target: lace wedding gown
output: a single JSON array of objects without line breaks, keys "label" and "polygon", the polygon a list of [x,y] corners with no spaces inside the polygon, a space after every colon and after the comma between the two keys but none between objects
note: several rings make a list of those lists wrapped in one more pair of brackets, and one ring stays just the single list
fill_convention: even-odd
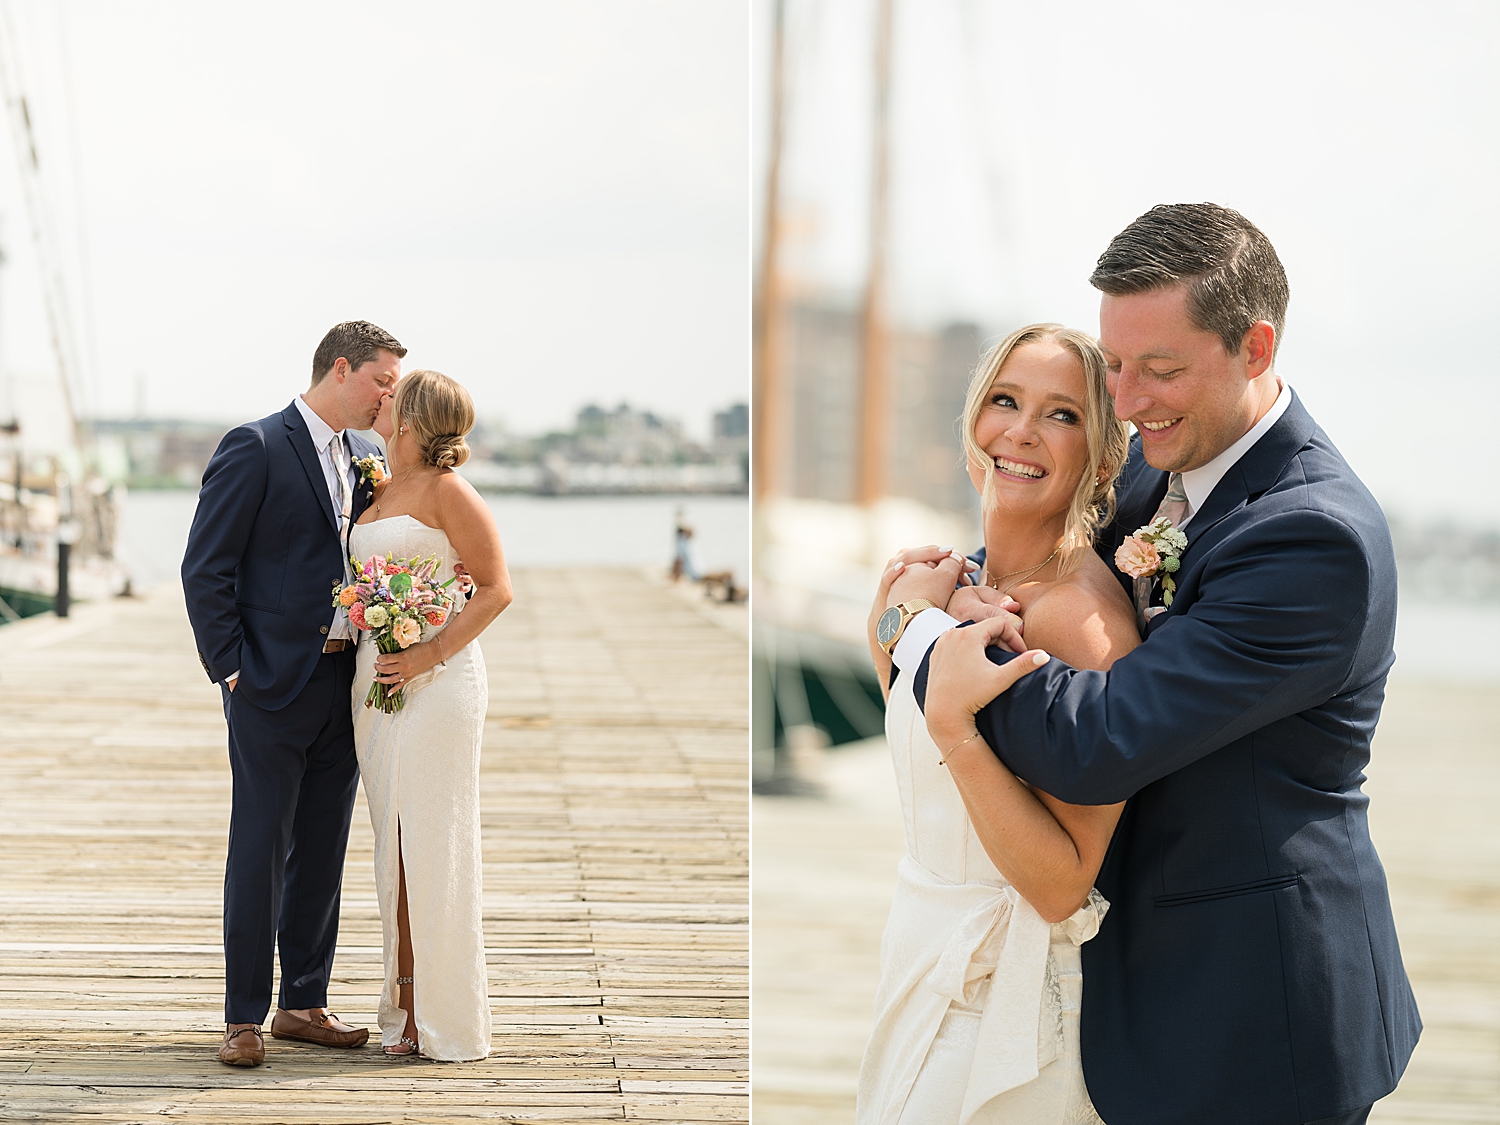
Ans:
[{"label": "lace wedding gown", "polygon": [[[482,923],[482,874],[478,782],[481,738],[487,706],[487,671],[477,643],[471,643],[404,687],[404,708],[391,715],[363,704],[373,678],[377,646],[367,640],[360,643],[352,696],[356,749],[374,831],[376,880],[382,923],[385,979],[377,1016],[385,1046],[398,1044],[408,1015],[398,1004],[397,967],[398,846],[404,862],[414,967],[413,995],[419,1046],[426,1057],[451,1061],[480,1059],[489,1053],[491,1029]],[[437,555],[444,560],[436,580],[451,578],[457,557],[445,534],[405,514],[353,526],[350,539],[351,554],[360,559],[389,553],[399,560]],[[442,630],[423,627],[423,641]]]},{"label": "lace wedding gown", "polygon": [[912,694],[910,675],[899,675],[890,695],[885,723],[903,809],[906,850],[898,869],[898,884],[882,944],[875,1026],[860,1069],[856,1125],[1102,1125],[1084,1085],[1079,1046],[1079,1009],[1082,987],[1079,946],[1095,935],[1109,904],[1091,889],[1089,901],[1065,922],[1049,925],[1000,874],[986,855]]}]

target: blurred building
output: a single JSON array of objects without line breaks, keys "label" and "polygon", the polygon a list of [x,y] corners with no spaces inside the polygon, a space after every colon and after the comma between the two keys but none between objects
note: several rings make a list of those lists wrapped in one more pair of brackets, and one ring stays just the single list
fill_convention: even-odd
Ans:
[{"label": "blurred building", "polygon": [[[785,365],[789,408],[786,488],[791,496],[845,503],[854,501],[860,404],[861,320],[854,308],[827,302],[796,301],[785,308]],[[971,375],[980,358],[982,336],[977,324],[955,321],[934,331],[898,330],[891,334],[891,414],[888,421],[887,492],[943,511],[970,511],[977,504],[963,465],[958,425]]]},{"label": "blurred building", "polygon": [[126,484],[133,488],[196,488],[211,457],[228,428],[224,424],[173,419],[138,419],[92,421],[91,427],[104,458],[113,470],[123,476]]}]

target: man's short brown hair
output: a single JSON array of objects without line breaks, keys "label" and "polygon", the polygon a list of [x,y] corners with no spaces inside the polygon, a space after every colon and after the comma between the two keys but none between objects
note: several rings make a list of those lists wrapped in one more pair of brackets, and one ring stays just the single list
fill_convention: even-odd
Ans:
[{"label": "man's short brown hair", "polygon": [[1290,291],[1283,267],[1269,239],[1239,212],[1212,203],[1158,205],[1132,222],[1112,240],[1098,261],[1089,283],[1104,293],[1116,296],[1146,292],[1186,283],[1188,317],[1197,328],[1217,334],[1228,353],[1237,355],[1250,328],[1263,319],[1275,327],[1275,347],[1279,349]]},{"label": "man's short brown hair", "polygon": [[368,321],[351,321],[338,324],[327,332],[318,346],[313,357],[312,384],[317,385],[328,373],[339,358],[343,358],[355,369],[374,358],[379,350],[391,351],[398,359],[406,356],[407,350],[389,333]]}]

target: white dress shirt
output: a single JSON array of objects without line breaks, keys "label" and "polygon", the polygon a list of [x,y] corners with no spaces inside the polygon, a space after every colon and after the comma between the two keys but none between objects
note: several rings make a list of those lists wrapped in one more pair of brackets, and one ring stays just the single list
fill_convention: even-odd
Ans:
[{"label": "white dress shirt", "polygon": [[[1200,510],[1223,477],[1277,422],[1290,404],[1291,392],[1288,384],[1282,381],[1279,395],[1267,413],[1237,441],[1205,465],[1181,473],[1188,504],[1188,513],[1179,526],[1185,528],[1191,521],[1193,514]],[[943,610],[929,609],[918,614],[910,621],[892,653],[893,664],[904,671],[913,671],[939,637],[960,623]]]},{"label": "white dress shirt", "polygon": [[1187,514],[1178,526],[1183,529],[1191,522],[1193,515],[1201,509],[1217,485],[1227,473],[1269,430],[1284,413],[1291,401],[1291,390],[1283,381],[1278,397],[1264,416],[1238,440],[1211,461],[1200,467],[1182,472],[1181,476],[1188,503]]},{"label": "white dress shirt", "polygon": [[[341,431],[335,431],[299,396],[293,401],[307,425],[322,468],[328,493],[335,512],[341,512],[343,508],[338,486],[338,477],[340,473],[346,483],[344,494],[352,503],[354,486],[351,480],[351,459]],[[328,634],[328,639],[350,639],[354,635],[345,609],[334,608]],[[342,516],[338,519],[340,544],[343,552],[348,525]]]}]

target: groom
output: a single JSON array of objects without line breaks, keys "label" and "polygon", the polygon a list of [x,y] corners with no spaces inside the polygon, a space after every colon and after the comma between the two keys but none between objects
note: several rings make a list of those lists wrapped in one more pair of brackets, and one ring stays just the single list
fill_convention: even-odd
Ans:
[{"label": "groom", "polygon": [[[1099,935],[1083,947],[1082,1063],[1093,1103],[1109,1125],[1356,1125],[1398,1083],[1422,1026],[1399,953],[1384,874],[1369,835],[1362,781],[1393,655],[1396,574],[1388,530],[1380,508],[1273,366],[1289,293],[1281,263],[1266,236],[1233,210],[1202,204],[1155,207],[1115,236],[1090,280],[1102,292],[1100,340],[1117,415],[1138,429],[1119,489],[1119,517],[1096,546],[1108,562],[1133,530],[1162,514],[1187,536],[1168,607],[1161,575],[1120,581],[1137,604],[1146,642],[1104,673],[1077,671],[1056,660],[1022,677],[1014,654],[983,646],[989,625],[942,639],[942,656],[1001,693],[978,712],[974,725],[1016,775],[1069,803],[1102,804],[1129,799],[1096,883],[1112,907]],[[924,598],[938,605],[913,617],[894,654],[923,701],[933,641],[965,618],[991,615],[980,593],[953,590],[959,563],[911,568],[892,586],[891,605]]]},{"label": "groom", "polygon": [[348,528],[365,509],[372,493],[351,462],[380,451],[350,431],[369,429],[398,381],[405,350],[391,335],[369,322],[352,321],[331,328],[315,351],[310,389],[279,412],[227,433],[207,467],[181,570],[187,607],[203,669],[221,687],[228,726],[233,792],[224,899],[226,1029],[218,1058],[228,1065],[254,1066],[265,1060],[261,1026],[270,1003],[274,948],[279,943],[282,983],[271,1035],[337,1047],[362,1046],[369,1031],[342,1023],[325,1008],[337,932],[341,878],[358,775],[350,703],[356,637],[344,611],[332,608],[332,586],[344,580]]}]

